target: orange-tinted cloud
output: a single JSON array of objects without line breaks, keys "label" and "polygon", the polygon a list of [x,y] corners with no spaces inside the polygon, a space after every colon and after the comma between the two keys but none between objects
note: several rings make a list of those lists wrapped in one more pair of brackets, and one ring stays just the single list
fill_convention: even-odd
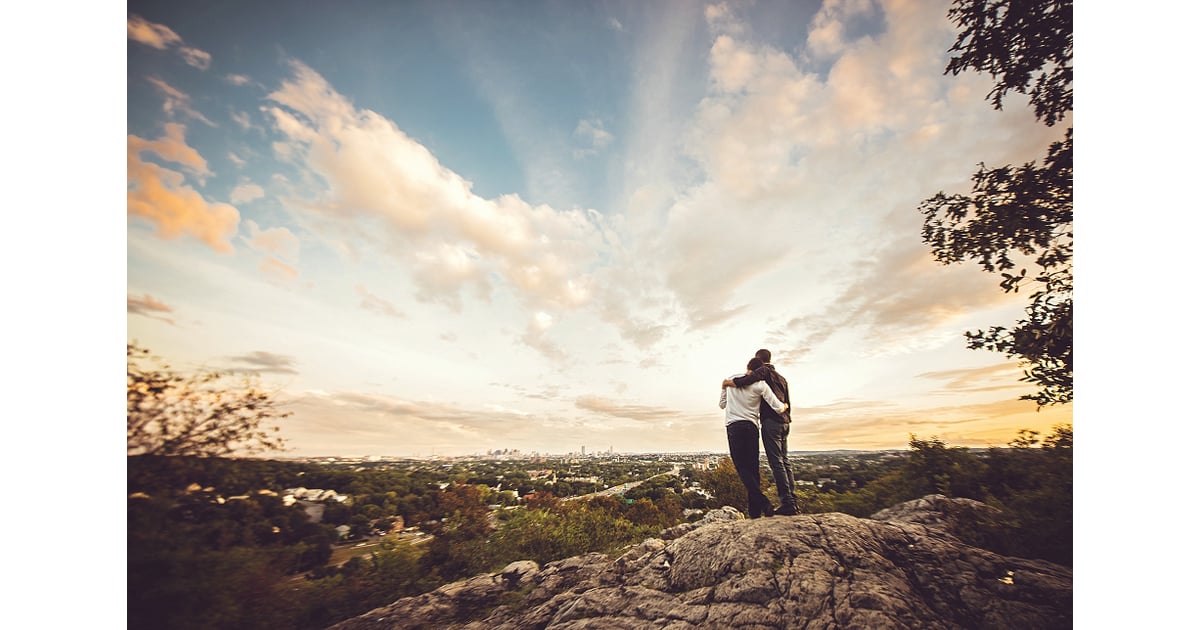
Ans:
[{"label": "orange-tinted cloud", "polygon": [[285,263],[274,257],[267,257],[260,262],[258,269],[270,278],[282,282],[290,282],[296,279],[299,275],[299,270],[292,266]]},{"label": "orange-tinted cloud", "polygon": [[284,260],[295,261],[299,258],[300,241],[288,228],[278,227],[262,230],[256,222],[248,219],[245,223],[249,236],[245,238],[247,242],[254,250],[274,255]]},{"label": "orange-tinted cloud", "polygon": [[170,46],[181,44],[183,39],[171,29],[163,25],[150,22],[137,15],[132,15],[127,20],[127,38],[160,50],[165,50]]},{"label": "orange-tinted cloud", "polygon": [[194,176],[208,175],[207,163],[196,151],[185,143],[183,125],[172,123],[165,126],[165,135],[155,140],[149,141],[132,134],[127,137],[127,202],[128,214],[147,220],[155,226],[158,235],[172,240],[185,234],[193,236],[221,253],[233,252],[230,240],[237,231],[240,215],[237,209],[225,203],[211,203],[186,182],[185,174],[142,159],[143,154],[150,154],[169,162],[180,165]]},{"label": "orange-tinted cloud", "polygon": [[815,450],[837,449],[852,443],[854,448],[877,449],[905,448],[910,434],[922,438],[936,436],[952,446],[979,447],[1002,446],[1015,437],[1018,429],[1029,428],[1047,435],[1054,425],[1073,423],[1073,405],[1045,407],[1039,411],[1033,401],[1019,400],[1014,396],[981,403],[926,407],[903,408],[895,404],[870,401],[842,401],[828,406],[793,409],[791,444],[804,444]]},{"label": "orange-tinted cloud", "polygon": [[546,206],[533,206],[513,194],[485,200],[471,192],[471,183],[442,165],[426,147],[412,139],[387,119],[374,112],[358,109],[311,68],[293,61],[293,75],[268,97],[274,104],[264,109],[287,140],[276,145],[278,156],[298,162],[329,184],[319,203],[310,205],[326,218],[344,222],[346,231],[369,223],[383,229],[372,231],[380,242],[407,260],[420,299],[460,308],[463,290],[488,298],[497,281],[509,285],[526,304],[537,309],[554,310],[579,306],[589,298],[586,267],[593,262],[601,239],[594,223],[602,218],[579,210],[560,211]]},{"label": "orange-tinted cloud", "polygon": [[211,55],[204,51],[184,44],[182,38],[167,26],[150,22],[137,15],[131,15],[127,20],[127,38],[159,50],[176,49],[186,63],[201,70],[207,70],[211,63]]},{"label": "orange-tinted cloud", "polygon": [[158,319],[173,324],[174,320],[165,316],[173,312],[172,308],[148,294],[145,294],[140,297],[131,295],[127,296],[127,313],[140,315],[154,319]]}]

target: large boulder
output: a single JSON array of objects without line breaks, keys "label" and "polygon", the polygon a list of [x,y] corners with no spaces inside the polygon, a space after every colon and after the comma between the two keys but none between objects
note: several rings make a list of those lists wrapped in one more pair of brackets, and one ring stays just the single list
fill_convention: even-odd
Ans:
[{"label": "large boulder", "polygon": [[407,598],[333,626],[341,630],[373,628],[459,628],[472,630],[622,628],[830,628],[1023,629],[1070,628],[1072,624],[1072,570],[1052,563],[1004,556],[966,543],[958,535],[994,517],[987,505],[932,496],[885,510],[867,520],[837,513],[745,520],[734,510],[714,511],[701,522],[663,532],[664,537],[648,539],[615,559],[595,553],[536,566],[532,563],[515,563],[499,573],[477,576],[419,596]]}]

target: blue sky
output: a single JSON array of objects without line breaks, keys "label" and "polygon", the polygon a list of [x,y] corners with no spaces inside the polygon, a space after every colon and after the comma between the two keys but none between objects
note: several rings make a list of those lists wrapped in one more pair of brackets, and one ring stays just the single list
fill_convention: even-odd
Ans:
[{"label": "blue sky", "polygon": [[904,448],[911,433],[971,447],[1004,444],[1022,427],[1043,431],[1072,419],[1072,405],[1036,410],[1015,359],[965,348],[962,331],[1012,323],[1024,304],[976,266],[937,266],[920,238],[919,202],[938,191],[964,192],[975,167],[1037,160],[1071,121],[1046,129],[1017,98],[1001,112],[989,107],[987,77],[942,74],[955,32],[942,3],[851,0],[838,2],[386,3],[129,3],[127,18],[127,335],[180,368],[255,371],[294,415],[282,427],[296,455],[463,455],[504,447],[538,452],[725,450],[718,384],[764,346],[793,386],[793,449]]}]

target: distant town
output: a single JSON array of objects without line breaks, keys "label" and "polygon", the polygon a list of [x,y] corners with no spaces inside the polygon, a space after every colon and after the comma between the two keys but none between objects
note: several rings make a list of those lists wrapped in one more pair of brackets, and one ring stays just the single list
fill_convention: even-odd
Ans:
[{"label": "distant town", "polygon": [[[716,461],[729,453],[721,451],[667,452],[646,453],[616,452],[610,447],[606,450],[589,452],[586,447],[581,447],[579,451],[562,453],[544,453],[537,451],[526,452],[516,449],[501,449],[468,455],[442,455],[436,454],[403,456],[389,455],[343,455],[293,456],[275,455],[270,458],[281,461],[292,461],[316,464],[364,464],[430,462],[509,461],[527,460],[533,462],[560,462],[585,460],[671,462]],[[790,451],[789,456],[793,458],[816,456],[903,455],[907,450],[865,450],[842,449],[822,451]],[[969,449],[973,451],[984,451],[987,449]]]}]

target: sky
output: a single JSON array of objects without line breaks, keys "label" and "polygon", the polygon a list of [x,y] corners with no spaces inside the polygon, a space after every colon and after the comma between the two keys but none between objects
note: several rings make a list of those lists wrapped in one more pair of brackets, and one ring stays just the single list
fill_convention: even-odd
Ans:
[{"label": "sky", "polygon": [[976,168],[1040,160],[1073,119],[1048,129],[1017,94],[998,112],[988,104],[989,78],[975,73],[944,75],[955,32],[944,2],[831,0],[822,2],[428,2],[256,3],[130,2],[127,7],[127,341],[148,349],[177,369],[256,374],[290,416],[279,423],[291,456],[468,455],[501,448],[540,453],[726,451],[719,385],[762,347],[791,385],[791,450],[905,449],[911,434],[971,448],[1004,445],[1025,427],[1045,433],[1072,421],[1073,404],[1037,408],[1017,360],[965,346],[964,331],[1011,324],[1020,318],[1028,296],[1007,294],[975,263],[939,266],[921,239],[920,202],[938,192],[967,192]]}]

